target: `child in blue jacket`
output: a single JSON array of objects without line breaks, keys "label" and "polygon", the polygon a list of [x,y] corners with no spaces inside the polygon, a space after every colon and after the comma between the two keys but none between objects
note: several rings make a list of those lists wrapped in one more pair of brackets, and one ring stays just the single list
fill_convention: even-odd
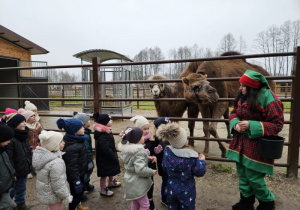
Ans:
[{"label": "child in blue jacket", "polygon": [[164,154],[162,165],[164,170],[167,172],[168,176],[167,195],[168,209],[187,209],[191,210],[195,209],[196,190],[195,185],[195,181],[194,176],[200,177],[204,175],[206,166],[205,157],[203,154],[199,154],[191,147],[187,145],[187,134],[185,130],[176,123],[170,123],[168,124],[160,125],[157,131],[157,134],[159,138],[164,140],[168,140],[171,145],[166,147]]}]

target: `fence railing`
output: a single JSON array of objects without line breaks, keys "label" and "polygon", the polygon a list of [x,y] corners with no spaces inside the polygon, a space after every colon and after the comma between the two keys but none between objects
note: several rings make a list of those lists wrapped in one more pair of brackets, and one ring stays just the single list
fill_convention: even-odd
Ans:
[{"label": "fence railing", "polygon": [[[69,101],[93,101],[94,105],[94,112],[99,112],[101,109],[99,101],[183,101],[183,98],[170,98],[162,99],[140,98],[128,98],[124,99],[114,98],[100,98],[100,84],[106,84],[147,83],[158,82],[162,83],[181,82],[179,79],[173,80],[167,80],[147,81],[143,80],[129,81],[117,81],[99,82],[98,71],[100,66],[140,65],[174,63],[221,60],[240,59],[251,58],[268,57],[289,56],[295,56],[296,66],[293,76],[287,76],[265,77],[268,79],[274,79],[282,80],[291,79],[293,83],[292,93],[290,98],[279,98],[283,101],[291,101],[291,109],[290,120],[287,120],[283,123],[290,124],[289,141],[284,145],[288,147],[288,158],[287,163],[275,164],[276,166],[287,167],[287,172],[288,176],[298,177],[299,160],[299,153],[300,121],[300,109],[296,109],[300,106],[300,99],[299,95],[300,89],[300,47],[297,47],[297,52],[244,55],[227,56],[208,58],[177,60],[156,61],[148,62],[118,63],[100,64],[99,58],[93,58],[93,62],[92,65],[71,65],[57,66],[35,67],[30,67],[30,69],[45,69],[66,68],[74,68],[93,67],[93,76],[94,80],[90,82],[76,82],[54,83],[46,82],[28,83],[0,83],[1,86],[5,86],[16,85],[20,86],[25,85],[63,85],[86,84],[93,85],[94,98],[84,98],[80,99],[76,98],[22,98],[16,97],[6,98],[2,97],[0,100],[22,100]],[[198,121],[221,122],[226,122],[226,119],[200,118],[188,118],[170,117],[171,120],[184,121]],[[188,137],[191,139],[198,140],[221,141],[225,141],[229,142],[231,139],[218,138]],[[226,78],[208,78],[209,81],[238,81],[240,77],[228,77]],[[12,69],[19,70],[29,69],[25,67],[15,67],[13,68],[0,68],[0,71]],[[210,160],[232,162],[225,158],[206,158]],[[112,116],[113,119],[128,119],[132,116]],[[219,101],[230,101],[235,100],[232,98],[220,98]],[[56,115],[52,114],[49,116],[66,117],[71,117],[71,115]],[[150,119],[156,119],[156,117],[147,117]],[[43,114],[42,116],[47,116],[47,114]]]}]

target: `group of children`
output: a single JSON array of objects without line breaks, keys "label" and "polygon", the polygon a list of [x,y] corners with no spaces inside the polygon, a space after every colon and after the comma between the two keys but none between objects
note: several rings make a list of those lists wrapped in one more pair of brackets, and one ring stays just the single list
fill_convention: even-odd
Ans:
[{"label": "group of children", "polygon": [[[6,114],[0,125],[0,153],[2,157],[0,161],[0,194],[0,206],[8,209],[13,206],[12,197],[16,204],[15,209],[28,209],[25,201],[27,180],[33,172],[36,173],[36,184],[37,196],[40,203],[48,205],[48,209],[55,210],[62,209],[64,201],[68,202],[69,209],[86,210],[90,208],[81,206],[81,202],[87,199],[84,191],[94,191],[94,186],[90,184],[90,177],[95,166],[93,159],[90,118],[87,114],[74,112],[72,119],[58,119],[56,123],[58,128],[65,130],[65,135],[54,131],[44,131],[38,120],[37,108],[27,100],[26,105],[30,105],[36,109],[30,110],[25,109]],[[116,150],[115,141],[112,132],[112,121],[110,116],[106,114],[93,113],[94,122],[93,127],[95,140],[97,175],[100,179],[100,196],[112,197],[114,193],[111,188],[120,187],[121,183],[114,178],[121,173],[117,150],[121,152],[120,157],[124,164],[125,170],[124,178],[125,200],[132,201],[130,209],[151,210],[155,209],[153,198],[154,181],[153,176],[158,173],[162,177],[161,194],[161,202],[170,209],[195,209],[195,183],[194,176],[204,176],[206,163],[204,155],[198,153],[192,148],[187,145],[187,132],[176,123],[171,123],[168,117],[162,117],[154,120],[155,132],[153,136],[149,122],[144,116],[136,116],[130,119],[134,123],[133,127],[128,127],[119,134],[122,139]]]}]

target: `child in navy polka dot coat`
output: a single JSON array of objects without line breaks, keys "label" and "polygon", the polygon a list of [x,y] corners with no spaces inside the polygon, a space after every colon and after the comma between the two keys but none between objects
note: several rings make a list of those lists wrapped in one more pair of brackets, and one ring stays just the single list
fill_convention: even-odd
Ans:
[{"label": "child in navy polka dot coat", "polygon": [[198,154],[193,148],[186,145],[187,141],[187,132],[176,123],[171,123],[164,125],[160,126],[157,131],[158,137],[164,140],[168,140],[172,146],[167,146],[164,155],[162,164],[163,168],[168,174],[167,194],[168,208],[169,210],[186,209],[191,210],[195,209],[196,190],[195,185],[195,181],[194,176],[200,177],[204,176],[206,167],[205,156],[202,154]]}]

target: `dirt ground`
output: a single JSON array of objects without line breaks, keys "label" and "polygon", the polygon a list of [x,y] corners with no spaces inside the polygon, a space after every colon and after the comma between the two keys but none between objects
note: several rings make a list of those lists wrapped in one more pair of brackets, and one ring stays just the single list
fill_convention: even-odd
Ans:
[{"label": "dirt ground", "polygon": [[[234,163],[228,163],[212,161],[207,161],[207,170],[205,176],[200,178],[196,178],[196,192],[197,190],[196,207],[197,210],[228,210],[239,200],[238,183],[238,178],[236,172]],[[286,178],[286,168],[279,167],[275,167],[275,172],[273,176],[266,176],[267,185],[276,197],[276,210],[285,210],[300,209],[300,183],[299,179]],[[89,200],[82,204],[93,209],[105,210],[130,209],[130,203],[123,198],[124,194],[124,188],[122,187],[113,189],[115,195],[110,198],[100,196],[99,181],[95,169],[91,179],[91,183],[96,186],[94,191],[87,194]],[[27,203],[35,210],[46,210],[47,206],[39,204],[36,196],[35,181],[35,175],[33,179],[28,180],[27,189]],[[154,200],[157,210],[166,209],[160,202],[160,195],[161,177],[156,175],[154,179],[155,186],[154,189]],[[119,132],[133,123],[128,120],[116,120],[113,124],[113,132]],[[55,124],[56,118],[43,117],[42,124],[46,129],[56,129]],[[216,142],[211,142],[209,157],[220,157],[221,153]],[[144,111],[138,110],[126,115],[135,115],[139,114],[145,116],[156,116],[156,111]],[[226,131],[224,123],[219,123],[218,128],[220,138],[226,138]],[[203,136],[202,127],[202,122],[196,122],[195,136]],[[195,147],[198,152],[202,152],[204,146],[204,142],[196,140]],[[285,146],[282,158],[276,161],[279,163],[287,163],[287,149]],[[56,113],[71,114],[69,107],[63,111],[60,107],[60,111],[52,110],[52,113]],[[280,135],[288,138],[288,125],[285,125],[284,129]],[[123,182],[124,169],[120,160],[122,173],[115,178]],[[179,122],[183,127],[187,129],[187,122]],[[119,137],[115,135],[116,145],[120,141]],[[285,115],[286,119],[289,119],[289,115]],[[257,200],[255,205],[259,205]],[[228,147],[228,144],[224,144]]]}]

